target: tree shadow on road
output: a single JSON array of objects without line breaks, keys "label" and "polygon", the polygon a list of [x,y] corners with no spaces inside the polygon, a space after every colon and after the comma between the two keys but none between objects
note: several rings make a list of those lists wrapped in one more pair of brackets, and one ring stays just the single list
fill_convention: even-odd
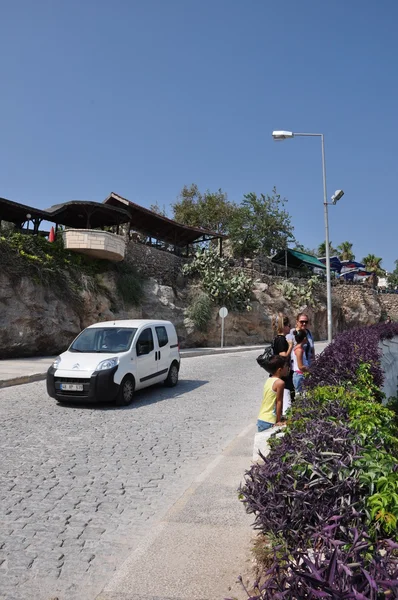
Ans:
[{"label": "tree shadow on road", "polygon": [[61,408],[74,408],[102,410],[130,410],[135,408],[153,404],[164,400],[168,400],[181,397],[210,382],[206,380],[195,380],[183,379],[178,382],[177,386],[171,388],[164,386],[161,382],[150,387],[139,390],[134,393],[133,400],[129,406],[116,406],[114,402],[86,403],[79,401],[74,402],[56,403]]}]

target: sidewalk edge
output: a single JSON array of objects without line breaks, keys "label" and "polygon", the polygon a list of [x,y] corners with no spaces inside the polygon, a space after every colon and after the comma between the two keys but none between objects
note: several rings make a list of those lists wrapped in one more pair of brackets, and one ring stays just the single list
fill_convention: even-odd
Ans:
[{"label": "sidewalk edge", "polygon": [[0,380],[0,389],[9,387],[19,385],[45,380],[46,379],[47,371],[44,373],[38,373],[25,376],[18,377],[2,380]]}]

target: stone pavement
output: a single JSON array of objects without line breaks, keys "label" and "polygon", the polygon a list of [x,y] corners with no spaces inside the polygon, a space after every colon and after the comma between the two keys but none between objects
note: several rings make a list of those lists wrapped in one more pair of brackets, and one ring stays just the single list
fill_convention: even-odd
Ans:
[{"label": "stone pavement", "polygon": [[[0,419],[3,427],[0,442],[0,597],[4,600],[93,600],[132,553],[143,545],[163,520],[166,514],[214,460],[228,448],[245,427],[254,425],[264,378],[255,361],[256,351],[196,357],[182,362],[180,384],[172,389],[160,385],[137,392],[135,400],[129,407],[99,406],[61,406],[47,396],[44,381],[0,389]],[[222,487],[218,498],[217,483],[212,488],[214,526],[217,503],[236,504],[236,510],[241,510],[234,485]],[[233,583],[241,568],[240,559],[225,577]],[[238,459],[234,478],[237,486],[245,468]],[[247,466],[251,459],[251,440],[247,439]],[[228,527],[222,519],[222,509],[218,528]],[[198,539],[192,533],[192,553]],[[238,537],[235,541],[237,552],[241,544]],[[218,568],[213,555],[212,565]]]},{"label": "stone pavement", "polygon": [[253,582],[248,572],[250,568],[250,549],[254,533],[251,526],[253,517],[246,514],[243,506],[238,500],[237,490],[244,477],[245,471],[250,467],[255,425],[251,423],[235,439],[196,479],[190,487],[168,512],[163,520],[130,556],[99,595],[96,600],[214,600],[221,600],[227,596],[243,600],[247,597],[237,580],[238,575],[246,575]]},{"label": "stone pavement", "polygon": [[0,600],[92,600],[102,593],[103,600],[174,599],[221,599],[239,592],[233,586],[248,558],[248,545],[252,532],[250,521],[237,499],[236,489],[246,468],[250,466],[255,422],[264,379],[255,361],[258,348],[244,352],[218,353],[182,361],[180,384],[172,389],[156,386],[137,393],[133,405],[124,408],[106,407],[61,406],[46,396],[44,381],[0,389],[0,419],[2,424],[0,476]]}]

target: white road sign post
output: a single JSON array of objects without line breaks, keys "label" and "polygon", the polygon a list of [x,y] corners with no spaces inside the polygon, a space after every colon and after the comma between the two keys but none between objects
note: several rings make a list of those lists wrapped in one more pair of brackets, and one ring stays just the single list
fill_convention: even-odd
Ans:
[{"label": "white road sign post", "polygon": [[225,318],[228,314],[228,309],[225,307],[221,307],[219,311],[219,315],[221,318],[221,348],[225,347],[224,346],[224,320]]}]

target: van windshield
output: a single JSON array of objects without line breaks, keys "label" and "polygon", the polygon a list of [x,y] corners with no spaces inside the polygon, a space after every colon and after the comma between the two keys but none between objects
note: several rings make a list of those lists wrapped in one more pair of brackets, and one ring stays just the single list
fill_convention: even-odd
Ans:
[{"label": "van windshield", "polygon": [[118,353],[127,351],[131,346],[137,328],[105,327],[107,328],[98,327],[85,329],[74,341],[69,348],[70,352],[93,353]]}]

